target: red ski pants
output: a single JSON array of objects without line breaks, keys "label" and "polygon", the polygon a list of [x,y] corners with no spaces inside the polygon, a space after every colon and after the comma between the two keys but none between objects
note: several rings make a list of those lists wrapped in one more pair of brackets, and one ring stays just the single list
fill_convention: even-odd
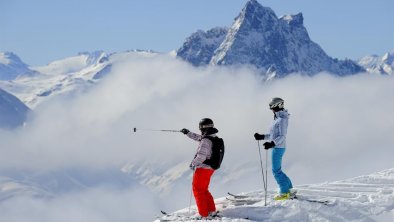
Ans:
[{"label": "red ski pants", "polygon": [[207,217],[210,212],[215,212],[216,210],[213,197],[212,196],[208,189],[211,177],[215,171],[212,169],[197,168],[195,171],[193,178],[193,184],[192,182],[194,196],[195,198],[199,213],[202,217]]}]

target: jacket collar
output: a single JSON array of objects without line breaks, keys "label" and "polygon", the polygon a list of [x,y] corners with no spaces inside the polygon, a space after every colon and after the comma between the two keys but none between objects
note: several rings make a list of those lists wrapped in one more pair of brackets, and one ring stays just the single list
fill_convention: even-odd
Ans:
[{"label": "jacket collar", "polygon": [[282,111],[275,112],[275,117],[278,118],[288,118],[289,114],[287,110],[280,110]]}]

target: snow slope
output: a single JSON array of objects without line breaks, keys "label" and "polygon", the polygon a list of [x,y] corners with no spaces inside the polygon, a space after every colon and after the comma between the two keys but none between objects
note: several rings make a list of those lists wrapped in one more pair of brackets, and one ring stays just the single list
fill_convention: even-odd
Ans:
[{"label": "snow slope", "polygon": [[[327,183],[307,185],[301,185],[294,188],[298,190],[299,200],[273,201],[272,199],[276,192],[272,189],[268,190],[267,206],[264,206],[264,192],[260,191],[242,193],[241,195],[250,196],[249,201],[235,201],[227,199],[232,197],[223,197],[215,200],[217,208],[223,217],[220,221],[327,221],[369,221],[390,222],[394,221],[394,168],[372,174],[358,177],[350,179]],[[173,216],[165,216],[156,220],[157,222],[161,219],[175,219],[175,221],[194,221],[184,217],[189,215],[189,209],[186,208],[171,214]],[[326,200],[330,202],[326,205],[321,203],[311,202],[302,199],[319,200]],[[192,206],[191,211],[191,215],[196,215],[196,207]]]},{"label": "snow slope", "polygon": [[14,179],[2,176],[1,178],[0,176],[0,202],[5,201],[8,199],[13,198],[17,196],[27,196],[35,198],[48,198],[53,197],[53,194],[41,188],[33,183],[25,182],[18,181]]},{"label": "snow slope", "polygon": [[94,52],[82,52],[75,56],[69,57],[59,60],[52,62],[45,66],[31,67],[31,69],[39,71],[41,73],[49,75],[56,75],[72,73],[80,71],[90,66],[105,62],[108,58],[107,59],[107,54],[101,51],[96,51]]}]

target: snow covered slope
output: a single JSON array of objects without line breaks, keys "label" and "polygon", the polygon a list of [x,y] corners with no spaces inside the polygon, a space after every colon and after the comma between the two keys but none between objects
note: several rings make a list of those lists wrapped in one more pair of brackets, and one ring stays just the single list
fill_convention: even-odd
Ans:
[{"label": "snow covered slope", "polygon": [[26,119],[27,115],[30,111],[30,109],[17,98],[9,93],[5,91],[0,88],[0,128],[6,129],[10,129],[23,125]]},{"label": "snow covered slope", "polygon": [[40,103],[47,100],[53,96],[71,94],[85,89],[93,83],[92,79],[96,73],[103,69],[107,64],[107,57],[105,53],[101,52],[95,52],[91,53],[81,53],[77,56],[68,58],[50,63],[46,66],[31,68],[36,70],[35,73],[41,73],[40,75],[26,76],[23,78],[12,79],[11,81],[0,81],[0,87],[10,92],[16,96],[28,106],[34,108]]},{"label": "snow covered slope", "polygon": [[89,53],[85,52],[73,57],[66,58],[62,60],[54,61],[46,66],[34,67],[30,68],[36,70],[35,73],[41,73],[40,75],[26,76],[23,78],[12,79],[11,81],[0,81],[0,87],[6,90],[16,96],[28,106],[33,109],[43,102],[47,101],[57,96],[64,96],[62,97],[72,96],[78,93],[86,91],[98,81],[105,76],[111,71],[112,64],[136,54],[154,54],[153,52],[143,51],[130,51],[108,55],[101,51]]},{"label": "snow covered slope", "polygon": [[39,73],[33,70],[29,69],[28,65],[27,65],[15,54],[11,52],[0,52],[0,80],[13,80],[17,78],[24,77],[30,77],[34,76],[39,75]]},{"label": "snow covered slope", "polygon": [[358,61],[358,64],[365,68],[368,72],[378,74],[385,74],[389,75],[394,74],[394,51],[393,51],[386,53],[380,57],[376,55],[368,56],[366,56],[362,58]]},{"label": "snow covered slope", "polygon": [[45,66],[31,67],[33,70],[37,70],[41,73],[49,75],[58,75],[78,72],[90,66],[93,66],[97,64],[105,62],[108,58],[107,54],[102,51],[97,51],[93,52],[84,52],[80,53],[76,56],[70,57],[60,60],[52,62]]},{"label": "snow covered slope", "polygon": [[0,177],[0,202],[11,198],[23,196],[27,197],[26,196],[34,198],[49,198],[53,196],[51,193],[38,187],[33,183],[22,182],[6,177]]},{"label": "snow covered slope", "polygon": [[[364,71],[364,69],[354,62],[350,60],[341,61],[328,56],[321,47],[310,39],[306,29],[303,24],[303,16],[301,13],[294,15],[288,15],[278,18],[272,9],[262,6],[255,0],[249,0],[228,31],[224,39],[216,49],[212,49],[213,46],[218,44],[202,43],[202,41],[212,42],[212,38],[196,38],[197,33],[190,36],[179,50],[177,56],[195,65],[200,65],[207,64],[208,59],[212,65],[229,65],[248,64],[256,67],[269,74],[271,78],[275,76],[282,77],[288,74],[296,72],[304,73],[312,75],[324,71],[332,73],[341,76],[353,74]],[[215,51],[209,59],[210,53],[202,53],[205,49],[204,45],[210,45],[210,52]],[[219,38],[215,38],[216,42],[222,38],[221,34]],[[202,49],[194,46],[202,45]]]},{"label": "snow covered slope", "polygon": [[[394,168],[377,173],[345,180],[327,183],[308,185],[303,185],[295,187],[298,191],[299,200],[273,201],[272,199],[276,192],[273,189],[268,191],[267,206],[264,206],[264,192],[260,191],[250,192],[239,194],[246,197],[235,199],[230,196],[217,199],[215,201],[217,208],[223,217],[220,221],[323,221],[369,221],[390,222],[394,221]],[[177,221],[194,221],[187,218],[189,209],[187,208],[156,220],[165,219]],[[193,205],[191,215],[196,214],[196,209]],[[313,201],[328,201],[325,204]]]}]

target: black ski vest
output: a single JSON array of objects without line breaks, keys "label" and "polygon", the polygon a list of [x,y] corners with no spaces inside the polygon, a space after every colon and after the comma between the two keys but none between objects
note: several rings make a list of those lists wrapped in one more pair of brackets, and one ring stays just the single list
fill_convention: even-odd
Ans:
[{"label": "black ski vest", "polygon": [[224,156],[225,148],[223,139],[218,137],[205,136],[202,138],[206,138],[209,139],[212,143],[212,151],[211,158],[204,161],[203,164],[209,165],[211,167],[215,170],[219,169],[220,167]]}]

